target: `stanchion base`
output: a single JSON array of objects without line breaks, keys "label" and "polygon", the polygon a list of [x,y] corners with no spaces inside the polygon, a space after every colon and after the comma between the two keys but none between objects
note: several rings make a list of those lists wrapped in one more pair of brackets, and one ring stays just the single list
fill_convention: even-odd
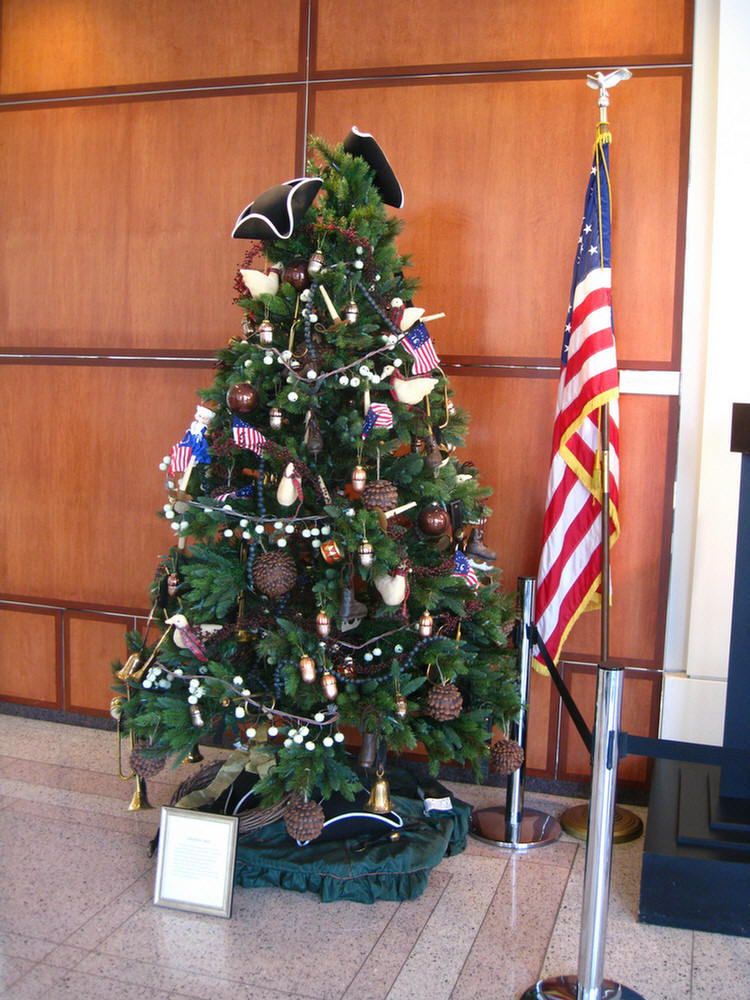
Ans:
[{"label": "stanchion base", "polygon": [[[616,805],[614,819],[613,841],[615,844],[628,842],[637,839],[643,832],[643,823],[637,815],[628,810]],[[581,840],[587,840],[589,804],[583,804],[568,809],[560,816],[560,822],[563,830],[569,835]]]},{"label": "stanchion base", "polygon": [[560,837],[562,830],[558,821],[546,813],[532,809],[525,809],[522,814],[522,820],[517,829],[517,837],[512,841],[507,841],[506,812],[504,807],[490,807],[473,811],[471,819],[471,834],[481,840],[492,843],[499,847],[507,848],[521,852],[536,847],[552,843]]},{"label": "stanchion base", "polygon": [[[576,976],[561,976],[538,982],[523,993],[520,1000],[578,1000],[578,980]],[[641,995],[626,987],[609,980],[603,980],[601,986],[597,1000],[645,1000]]]}]

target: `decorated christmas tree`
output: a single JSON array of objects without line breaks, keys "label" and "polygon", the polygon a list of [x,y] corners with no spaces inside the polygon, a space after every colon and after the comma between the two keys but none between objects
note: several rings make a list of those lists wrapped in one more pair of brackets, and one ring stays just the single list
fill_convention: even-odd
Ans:
[{"label": "decorated christmas tree", "polygon": [[129,660],[116,666],[121,721],[134,738],[139,773],[145,774],[169,757],[178,763],[200,742],[267,749],[269,764],[255,790],[267,804],[293,793],[298,803],[319,803],[337,792],[350,799],[361,786],[362,772],[351,752],[361,743],[359,765],[383,764],[384,753],[422,752],[436,774],[441,762],[458,762],[480,776],[495,726],[502,728],[518,707],[515,662],[506,642],[513,601],[501,592],[494,556],[483,540],[489,490],[480,485],[476,467],[458,457],[469,423],[444,375],[427,323],[441,320],[413,304],[417,285],[394,244],[401,225],[385,206],[401,207],[403,199],[397,178],[375,139],[354,129],[338,147],[312,138],[307,177],[269,188],[241,213],[232,236],[251,241],[235,280],[241,333],[219,352],[215,383],[199,391],[200,402],[186,434],[165,459],[167,498],[163,513],[174,533],[174,546],[155,574],[148,632],[128,634]]}]

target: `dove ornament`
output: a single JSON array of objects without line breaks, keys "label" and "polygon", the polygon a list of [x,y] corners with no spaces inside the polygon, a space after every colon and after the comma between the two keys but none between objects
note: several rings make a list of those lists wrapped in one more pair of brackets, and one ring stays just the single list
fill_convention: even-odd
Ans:
[{"label": "dove ornament", "polygon": [[385,604],[389,606],[397,606],[403,602],[407,595],[407,582],[406,575],[402,573],[397,573],[393,575],[383,574],[375,577],[374,584]]},{"label": "dove ornament", "polygon": [[292,506],[299,498],[299,478],[295,475],[294,464],[290,462],[285,468],[277,488],[277,500],[280,505],[286,507]]},{"label": "dove ornament", "polygon": [[263,294],[276,295],[279,287],[279,273],[277,269],[273,269],[267,274],[262,271],[254,269],[240,269],[240,274],[245,285],[253,298],[257,298]]},{"label": "dove ornament", "polygon": [[415,405],[428,396],[438,383],[438,379],[430,377],[421,376],[405,378],[397,374],[390,379],[391,393],[396,400],[407,405]]}]

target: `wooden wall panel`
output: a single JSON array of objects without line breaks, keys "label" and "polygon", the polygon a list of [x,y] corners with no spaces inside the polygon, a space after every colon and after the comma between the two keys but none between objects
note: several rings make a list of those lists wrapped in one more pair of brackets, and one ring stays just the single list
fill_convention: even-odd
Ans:
[{"label": "wooden wall panel", "polygon": [[59,611],[50,609],[24,609],[0,604],[0,700],[4,700],[48,708],[62,708],[61,620]]},{"label": "wooden wall panel", "polygon": [[[611,0],[605,5],[549,0],[504,0],[391,2],[279,0],[270,16],[259,0],[108,1],[5,0],[0,7],[0,212],[4,221],[0,274],[0,342],[11,356],[0,374],[9,413],[0,436],[6,463],[0,533],[7,542],[0,574],[0,596],[41,606],[12,612],[14,626],[1,637],[17,660],[28,632],[38,646],[17,698],[93,713],[109,710],[109,662],[121,652],[127,614],[147,611],[149,580],[174,535],[156,515],[165,499],[158,463],[191,420],[198,387],[212,382],[212,369],[181,366],[181,357],[209,356],[239,329],[232,279],[248,245],[229,237],[237,213],[265,188],[301,173],[306,130],[338,142],[354,123],[377,136],[406,190],[400,250],[413,256],[420,305],[448,316],[430,327],[458,397],[473,417],[465,452],[495,492],[488,536],[510,591],[519,575],[535,575],[539,553],[560,345],[597,113],[584,73],[620,64],[635,66],[634,78],[613,96],[614,278],[615,317],[620,368],[678,368],[693,18],[693,0]],[[622,401],[622,536],[613,554],[612,654],[632,666],[661,667],[678,400],[627,396]],[[549,680],[533,674],[527,768],[530,774],[587,779],[588,771]],[[659,674],[627,670],[625,727],[652,726],[658,712]],[[565,647],[570,661],[596,661],[599,617],[585,615]],[[580,697],[593,705],[593,668],[577,662],[565,666]],[[132,356],[132,367],[91,361],[109,353]],[[644,763],[627,762],[625,780],[644,781]],[[71,354],[71,361],[55,365],[39,356]],[[67,621],[67,659],[62,662],[62,617]]]},{"label": "wooden wall panel", "polygon": [[[661,689],[661,674],[657,671],[625,670],[621,722],[621,730],[638,735],[656,737],[658,729],[658,718]],[[558,779],[566,781],[588,781],[590,774],[589,754],[566,712],[562,712]],[[564,678],[589,728],[593,725],[596,690],[596,667],[564,663]],[[641,756],[628,756],[621,761],[617,780],[622,784],[644,784],[650,773],[650,762]]]},{"label": "wooden wall panel", "polygon": [[295,74],[300,72],[300,12],[304,4],[297,0],[274,0],[273,15],[268,17],[266,4],[260,0],[164,0],[154,3],[147,0],[79,0],[67,4],[56,0],[4,0],[2,7],[3,58],[0,64],[0,89],[3,94],[110,87],[179,80]]},{"label": "wooden wall panel", "polygon": [[0,448],[4,458],[3,504],[0,509],[0,536],[6,540],[5,560],[0,569],[0,593],[26,598],[48,599],[91,608],[144,609],[149,607],[148,587],[160,553],[168,551],[174,537],[166,522],[155,515],[165,502],[164,475],[157,466],[189,425],[197,403],[196,388],[213,383],[211,369],[60,366],[42,365],[25,367],[1,366],[0,379],[3,398],[13,401],[14,419],[0,429]]},{"label": "wooden wall panel", "polygon": [[[341,86],[321,85],[312,89],[312,130],[335,139],[345,136],[352,123],[378,136],[406,192],[398,249],[413,256],[414,273],[422,280],[416,303],[448,315],[430,329],[440,353],[484,360],[542,358],[557,363],[570,292],[571,278],[597,119],[595,103],[579,72],[574,76],[506,77],[352,85],[343,100]],[[614,196],[614,299],[620,365],[671,367],[679,353],[679,338],[674,332],[679,238],[681,161],[674,151],[679,148],[687,97],[683,72],[640,71],[617,94],[612,152]]]},{"label": "wooden wall panel", "polygon": [[[613,601],[611,616],[611,655],[635,666],[661,666],[671,523],[671,478],[676,400],[666,397],[622,395],[621,400],[620,503],[621,535],[612,553]],[[505,589],[514,590],[518,575],[536,576],[540,553],[557,379],[505,376],[450,374],[457,402],[471,413],[470,430],[462,453],[479,468],[481,484],[490,486],[495,493],[488,502],[494,513],[487,526],[487,541],[497,552]],[[599,644],[599,614],[584,614],[571,633],[564,650],[569,658],[597,659]]]},{"label": "wooden wall panel", "polygon": [[427,0],[406,4],[394,0],[376,5],[366,0],[314,0],[316,73],[382,71],[464,64],[525,65],[541,62],[548,65],[579,65],[586,62],[609,65],[689,59],[692,20],[682,0],[665,0],[657,5],[648,0],[611,0],[604,4],[589,4],[574,0],[534,0],[533,6],[526,0],[473,0],[469,4],[455,0]]},{"label": "wooden wall panel", "polygon": [[97,615],[78,612],[67,612],[65,618],[65,648],[66,670],[68,681],[65,694],[65,709],[73,712],[108,716],[111,700],[115,696],[110,689],[112,682],[110,664],[119,658],[124,663],[128,655],[124,639],[125,632],[133,628],[133,618]]},{"label": "wooden wall panel", "polygon": [[[0,258],[0,312],[3,318],[2,340],[7,346],[68,348],[203,349],[212,352],[238,331],[241,316],[232,302],[234,277],[248,243],[230,237],[239,212],[261,191],[296,175],[298,92],[295,88],[227,96],[19,110],[3,114],[0,146],[0,202],[6,251]],[[279,142],[262,144],[263,156],[253,155],[251,137],[263,134],[268,121],[283,121]]]}]

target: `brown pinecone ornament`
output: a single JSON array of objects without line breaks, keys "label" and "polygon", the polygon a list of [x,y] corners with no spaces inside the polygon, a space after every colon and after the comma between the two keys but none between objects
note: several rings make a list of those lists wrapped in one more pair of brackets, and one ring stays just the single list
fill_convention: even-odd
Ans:
[{"label": "brown pinecone ornament", "polygon": [[272,598],[278,598],[289,592],[295,584],[297,577],[297,571],[295,561],[287,552],[272,551],[258,555],[252,565],[253,580],[255,587],[260,593]]},{"label": "brown pinecone ornament", "polygon": [[165,766],[167,759],[163,757],[145,756],[140,748],[136,747],[131,752],[129,760],[130,768],[135,774],[144,779],[147,779],[159,773]]},{"label": "brown pinecone ornament", "polygon": [[319,803],[310,800],[306,800],[299,794],[292,797],[286,807],[284,814],[284,820],[287,832],[293,839],[304,842],[316,839],[322,832],[325,819],[323,810]]},{"label": "brown pinecone ornament", "polygon": [[490,770],[502,775],[508,775],[519,769],[524,761],[524,749],[514,740],[503,737],[495,742],[490,749],[489,764]]},{"label": "brown pinecone ornament", "polygon": [[363,506],[368,510],[373,510],[378,507],[385,512],[394,508],[398,505],[398,492],[396,486],[392,483],[386,480],[380,479],[366,485],[361,495]]},{"label": "brown pinecone ornament", "polygon": [[462,702],[462,696],[460,691],[452,682],[432,686],[425,703],[425,713],[438,721],[448,721],[456,718],[461,714]]}]

